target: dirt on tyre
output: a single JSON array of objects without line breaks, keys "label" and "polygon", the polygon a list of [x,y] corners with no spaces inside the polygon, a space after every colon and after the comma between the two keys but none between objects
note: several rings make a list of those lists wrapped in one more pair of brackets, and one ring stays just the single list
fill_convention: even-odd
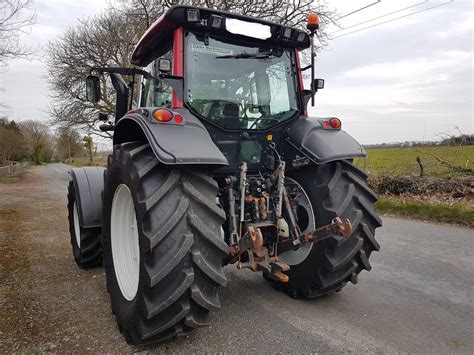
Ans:
[{"label": "dirt on tyre", "polygon": [[[269,280],[278,288],[284,290],[293,298],[308,298],[320,296],[340,291],[349,281],[356,285],[358,274],[363,270],[371,270],[369,258],[373,250],[378,251],[380,247],[375,238],[375,229],[381,226],[381,220],[374,211],[374,204],[377,200],[377,196],[366,184],[367,175],[348,161],[337,161],[317,166],[313,166],[288,174],[288,179],[296,183],[310,202],[306,212],[297,211],[298,223],[303,223],[302,230],[329,224],[334,217],[339,216],[344,220],[349,218],[353,227],[353,234],[347,239],[340,237],[330,238],[312,245],[303,257],[294,259],[291,251],[286,253],[292,257],[287,259],[294,261],[286,273],[289,277],[289,282],[285,283]],[[315,226],[307,226],[308,220],[313,222]]]},{"label": "dirt on tyre", "polygon": [[[222,260],[227,254],[228,247],[221,237],[221,226],[225,219],[225,213],[216,203],[218,188],[215,181],[203,173],[173,166],[166,166],[159,163],[148,144],[133,142],[115,146],[113,155],[109,157],[108,168],[105,179],[104,198],[104,230],[103,234],[104,264],[106,270],[107,288],[111,298],[112,307],[120,329],[129,343],[137,345],[160,342],[178,336],[187,334],[197,328],[208,325],[210,311],[220,308],[218,290],[228,282],[222,266]],[[124,241],[124,234],[133,241]],[[120,229],[129,231],[124,233]]]},{"label": "dirt on tyre", "polygon": [[77,265],[81,268],[88,268],[101,265],[102,263],[102,248],[101,241],[102,227],[84,228],[79,225],[79,215],[75,189],[73,181],[71,180],[68,186],[68,214],[69,228],[74,259]]}]

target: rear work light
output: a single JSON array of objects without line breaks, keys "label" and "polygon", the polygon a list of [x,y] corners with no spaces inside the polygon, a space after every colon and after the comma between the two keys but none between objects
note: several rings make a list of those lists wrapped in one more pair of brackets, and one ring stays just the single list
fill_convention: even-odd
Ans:
[{"label": "rear work light", "polygon": [[300,42],[304,42],[306,38],[307,35],[304,32],[296,31],[295,35],[296,41]]},{"label": "rear work light", "polygon": [[186,20],[189,22],[194,22],[192,23],[200,22],[200,13],[198,9],[188,9],[186,12]]},{"label": "rear work light", "polygon": [[224,26],[224,17],[212,14],[209,17],[208,21],[208,25],[212,28],[217,28],[215,29],[223,28]]},{"label": "rear work light", "polygon": [[293,31],[291,28],[285,27],[281,27],[280,30],[280,36],[281,36],[287,40],[289,40],[291,38]]}]

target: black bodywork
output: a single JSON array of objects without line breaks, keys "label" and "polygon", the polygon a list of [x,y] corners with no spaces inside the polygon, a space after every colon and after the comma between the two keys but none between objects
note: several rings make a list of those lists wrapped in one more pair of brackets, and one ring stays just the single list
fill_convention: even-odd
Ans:
[{"label": "black bodywork", "polygon": [[101,167],[82,167],[78,168],[72,169],[70,173],[73,181],[77,203],[79,219],[79,223],[81,227],[85,228],[102,227],[102,194],[104,182],[104,173],[105,169]]},{"label": "black bodywork", "polygon": [[336,160],[349,159],[366,156],[364,148],[353,138],[343,130],[324,130],[321,124],[321,119],[302,116],[263,131],[225,131],[198,119],[186,109],[177,109],[172,111],[179,113],[186,119],[183,126],[159,124],[151,116],[151,109],[144,108],[139,112],[134,112],[126,115],[120,120],[115,129],[114,144],[118,144],[145,138],[149,142],[159,161],[165,164],[188,165],[206,165],[226,174],[232,171],[237,171],[240,164],[239,155],[239,148],[247,142],[256,142],[259,147],[260,155],[257,161],[247,160],[249,171],[258,171],[266,168],[270,170],[274,169],[274,150],[269,148],[270,143],[274,143],[277,150],[288,163],[287,170],[302,167],[297,163],[303,158],[308,158],[311,163],[321,164]]}]

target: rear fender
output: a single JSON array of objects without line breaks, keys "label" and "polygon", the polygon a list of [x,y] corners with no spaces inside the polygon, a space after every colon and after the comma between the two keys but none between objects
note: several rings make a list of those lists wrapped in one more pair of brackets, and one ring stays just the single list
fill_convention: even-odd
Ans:
[{"label": "rear fender", "polygon": [[156,121],[152,116],[154,108],[140,108],[129,113],[120,119],[114,130],[114,144],[120,144],[131,141],[148,141],[156,157],[161,163],[169,165],[193,165],[228,166],[228,161],[217,147],[206,129],[200,121],[185,109],[173,109],[172,111],[183,116],[184,119],[183,124],[161,123]]},{"label": "rear fender", "polygon": [[339,129],[323,129],[322,124],[322,119],[313,117],[309,118],[302,118],[295,121],[290,125],[287,131],[287,137],[283,144],[283,151],[294,151],[299,152],[312,160],[315,164],[323,164],[331,161],[349,159],[360,157],[366,157],[366,151],[354,138],[344,131]]},{"label": "rear fender", "polygon": [[70,172],[74,185],[79,217],[79,225],[84,228],[98,227],[102,227],[102,193],[104,185],[104,174],[105,168],[99,167],[83,167],[81,168],[73,168]]}]

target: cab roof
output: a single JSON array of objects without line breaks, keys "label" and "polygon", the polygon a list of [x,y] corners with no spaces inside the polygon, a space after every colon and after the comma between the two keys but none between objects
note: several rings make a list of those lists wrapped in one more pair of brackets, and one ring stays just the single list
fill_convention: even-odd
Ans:
[{"label": "cab roof", "polygon": [[[155,58],[163,54],[170,48],[173,38],[173,34],[174,30],[181,27],[188,31],[204,33],[255,45],[285,47],[305,49],[310,46],[309,34],[293,27],[289,27],[256,18],[223,11],[198,7],[183,5],[177,5],[168,9],[144,34],[136,46],[132,55],[131,63],[138,66],[145,66]],[[239,19],[243,24],[247,23],[249,27],[258,24],[265,26],[256,27],[266,31],[269,30],[269,37],[265,39],[253,37],[253,35],[246,34],[231,33],[226,25],[226,19],[234,22]],[[213,22],[220,17],[221,21]],[[212,26],[213,23],[220,26]]]}]

